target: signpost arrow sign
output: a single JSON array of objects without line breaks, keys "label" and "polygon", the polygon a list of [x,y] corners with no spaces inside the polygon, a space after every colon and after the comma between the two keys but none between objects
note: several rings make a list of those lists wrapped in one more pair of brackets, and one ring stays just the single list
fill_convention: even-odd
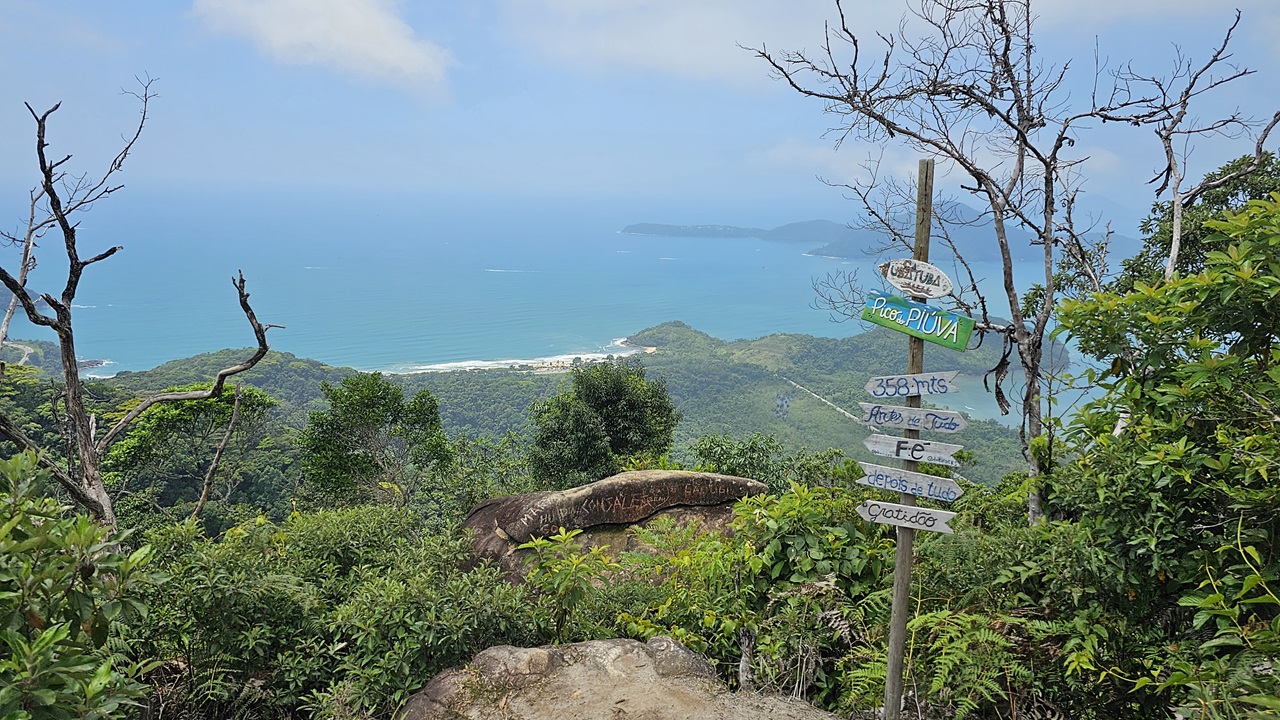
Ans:
[{"label": "signpost arrow sign", "polygon": [[952,512],[867,500],[862,503],[856,510],[863,519],[874,523],[893,525],[911,529],[954,534],[954,530],[946,524],[957,514]]},{"label": "signpost arrow sign", "polygon": [[872,453],[879,456],[959,467],[959,462],[951,456],[964,447],[960,445],[920,440],[878,434],[874,434],[863,440],[864,446]]},{"label": "signpost arrow sign", "polygon": [[915,496],[948,502],[953,501],[961,496],[964,491],[959,485],[950,479],[863,462],[858,462],[866,474],[856,481],[861,484],[886,490],[908,493]]},{"label": "signpost arrow sign", "polygon": [[863,421],[877,426],[953,433],[964,429],[968,423],[960,413],[953,411],[890,406],[873,403],[859,403],[864,414]]},{"label": "signpost arrow sign", "polygon": [[865,385],[865,389],[873,398],[883,398],[949,394],[958,392],[958,388],[953,381],[960,371],[926,373],[871,377]]},{"label": "signpost arrow sign", "polygon": [[974,328],[974,319],[893,295],[872,291],[867,294],[867,302],[861,315],[861,319],[955,350],[964,351]]},{"label": "signpost arrow sign", "polygon": [[953,290],[952,282],[945,273],[936,267],[924,261],[907,258],[891,260],[880,265],[878,269],[888,282],[896,288],[913,297],[940,298],[951,294]]}]

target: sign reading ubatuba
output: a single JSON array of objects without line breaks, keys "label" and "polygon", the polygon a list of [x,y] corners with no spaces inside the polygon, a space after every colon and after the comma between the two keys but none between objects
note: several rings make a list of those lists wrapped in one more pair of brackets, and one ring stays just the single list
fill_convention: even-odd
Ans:
[{"label": "sign reading ubatuba", "polygon": [[964,351],[974,328],[974,322],[971,318],[893,295],[872,291],[867,295],[867,303],[861,315],[861,319],[955,350]]},{"label": "sign reading ubatuba", "polygon": [[863,462],[858,462],[866,475],[856,481],[861,484],[886,490],[906,493],[935,500],[950,502],[960,497],[964,491],[957,483],[950,479]]},{"label": "sign reading ubatuba", "polygon": [[957,514],[953,512],[866,500],[856,510],[863,519],[875,523],[893,525],[906,528],[953,534],[953,530],[946,524]]},{"label": "sign reading ubatuba", "polygon": [[880,272],[891,285],[909,295],[914,297],[939,298],[952,294],[953,286],[948,276],[935,266],[923,261],[911,259],[896,259],[877,266]]},{"label": "sign reading ubatuba", "polygon": [[960,413],[952,411],[891,406],[869,403],[859,403],[864,414],[863,421],[877,426],[951,433],[958,432],[966,427],[967,423]]},{"label": "sign reading ubatuba", "polygon": [[925,395],[938,395],[958,392],[958,388],[953,382],[959,371],[940,372],[871,377],[865,385],[865,389],[873,398],[902,397]]},{"label": "sign reading ubatuba", "polygon": [[864,446],[872,453],[880,456],[920,462],[924,462],[959,467],[959,462],[952,457],[957,451],[964,449],[962,445],[952,444],[878,434],[874,434],[863,440]]}]

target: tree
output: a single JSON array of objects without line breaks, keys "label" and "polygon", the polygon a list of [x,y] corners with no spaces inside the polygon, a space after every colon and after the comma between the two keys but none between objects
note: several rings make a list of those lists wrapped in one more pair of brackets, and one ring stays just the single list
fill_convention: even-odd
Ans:
[{"label": "tree", "polygon": [[[1251,155],[1242,156],[1207,174],[1199,185],[1211,187],[1198,195],[1195,202],[1185,204],[1180,233],[1180,249],[1173,270],[1183,275],[1195,275],[1204,268],[1205,255],[1213,248],[1204,241],[1217,233],[1204,225],[1205,221],[1218,218],[1226,211],[1239,211],[1251,200],[1266,200],[1271,192],[1280,191],[1280,163],[1274,154],[1268,152],[1258,159]],[[1108,286],[1107,290],[1121,294],[1129,293],[1139,281],[1151,286],[1163,280],[1173,244],[1173,201],[1162,201],[1154,204],[1151,213],[1142,222],[1140,228],[1145,236],[1143,246],[1137,255],[1122,262],[1122,271]],[[1257,163],[1256,171],[1241,176],[1241,171],[1249,168]]]},{"label": "tree", "polygon": [[58,298],[46,292],[39,296],[53,314],[44,314],[25,288],[25,269],[30,260],[26,246],[18,278],[0,265],[0,280],[17,300],[31,323],[51,329],[57,335],[61,358],[63,387],[58,401],[66,413],[65,457],[55,460],[8,417],[0,414],[0,433],[20,447],[37,453],[41,464],[77,504],[112,529],[118,524],[112,501],[103,482],[100,463],[114,441],[141,414],[157,403],[206,399],[221,396],[227,378],[253,367],[268,351],[266,332],[272,326],[259,323],[250,304],[243,273],[232,279],[242,309],[257,341],[257,349],[248,359],[219,371],[209,389],[158,394],[147,397],[101,434],[98,430],[97,417],[88,411],[79,372],[72,319],[74,302],[85,269],[118,253],[123,247],[110,247],[90,257],[82,258],[76,217],[124,187],[113,183],[140,136],[147,120],[150,100],[155,97],[151,79],[146,79],[138,92],[128,93],[140,101],[140,116],[134,131],[100,177],[95,180],[87,174],[73,175],[65,168],[72,155],[50,158],[46,137],[50,116],[60,108],[60,103],[41,113],[26,105],[36,125],[36,152],[39,174],[39,194],[32,194],[32,207],[39,205],[43,216],[31,212],[26,237],[32,237],[32,228],[55,227],[61,236],[68,264],[65,284]]},{"label": "tree", "polygon": [[[1129,67],[1106,78],[1096,69],[1094,94],[1072,96],[1066,87],[1069,65],[1048,65],[1038,54],[1031,0],[924,0],[912,10],[918,23],[904,23],[899,32],[881,37],[887,49],[869,61],[863,55],[863,38],[850,29],[840,0],[836,0],[841,22],[827,33],[820,53],[754,51],[797,92],[826,102],[826,111],[839,117],[838,138],[852,137],[874,143],[897,142],[927,156],[940,158],[963,175],[962,188],[981,203],[980,219],[935,213],[937,236],[964,262],[946,228],[979,221],[989,229],[1003,266],[1002,282],[1009,323],[992,323],[985,299],[969,277],[976,302],[961,307],[979,315],[978,329],[1003,337],[1006,353],[994,370],[997,401],[1008,411],[1000,385],[1009,370],[1009,356],[1016,350],[1026,385],[1021,402],[1023,454],[1034,482],[1043,471],[1041,460],[1030,449],[1032,440],[1046,432],[1042,408],[1045,336],[1068,268],[1077,288],[1090,291],[1102,288],[1107,234],[1097,239],[1075,213],[1085,155],[1076,150],[1080,133],[1086,126],[1112,122],[1176,132],[1173,116],[1183,117],[1190,101],[1244,73],[1204,85],[1196,84],[1220,62],[1231,33],[1206,65],[1176,73],[1162,85],[1166,92],[1146,95],[1139,91],[1150,82]],[[1013,243],[1025,236],[1044,263],[1036,303],[1023,303],[1014,274]],[[902,222],[915,216],[884,212],[873,173],[870,185],[851,186],[874,221],[897,243],[905,245],[913,233]],[[1034,522],[1043,515],[1040,490],[1034,484],[1028,495],[1028,517]],[[907,34],[914,27],[924,28],[920,37]]]},{"label": "tree", "polygon": [[[229,503],[245,478],[244,457],[261,439],[265,415],[276,403],[267,393],[254,387],[237,386],[233,393],[210,399],[174,402],[155,405],[139,416],[122,439],[112,445],[102,462],[104,477],[118,511],[124,516],[121,497],[138,494],[149,499],[140,505],[149,513],[177,510],[194,518],[199,517],[211,499],[222,505]],[[208,383],[195,386],[170,388],[168,392],[207,389]]]},{"label": "tree", "polygon": [[534,434],[529,466],[535,478],[563,488],[603,478],[620,470],[626,459],[641,455],[660,456],[670,448],[680,414],[675,408],[662,381],[646,379],[644,366],[637,361],[621,359],[574,368],[571,373],[571,388],[534,406],[533,412]]},{"label": "tree", "polygon": [[299,438],[306,484],[327,499],[350,504],[378,501],[408,506],[436,467],[447,466],[450,452],[448,440],[443,431],[437,401],[428,390],[421,390],[406,402],[402,389],[379,373],[358,373],[343,379],[337,386],[325,382],[320,386],[329,404],[329,409],[311,413],[308,424]]},{"label": "tree", "polygon": [[1142,625],[1168,627],[1170,655],[1162,648],[1151,676],[1167,688],[1182,690],[1202,717],[1252,717],[1254,708],[1273,708],[1280,685],[1271,665],[1280,649],[1280,565],[1279,486],[1275,470],[1280,466],[1280,192],[1264,200],[1251,200],[1237,212],[1206,222],[1202,271],[1120,294],[1102,293],[1084,301],[1063,303],[1062,324],[1102,365],[1099,380],[1108,393],[1082,411],[1068,434],[1076,456],[1066,467],[1060,506],[1088,531],[1090,543],[1107,553],[1106,574],[1128,595],[1118,607],[1147,609]]}]

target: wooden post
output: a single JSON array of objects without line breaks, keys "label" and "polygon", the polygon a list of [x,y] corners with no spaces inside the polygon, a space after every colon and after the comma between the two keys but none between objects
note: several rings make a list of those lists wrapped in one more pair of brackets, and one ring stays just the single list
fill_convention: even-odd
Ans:
[{"label": "wooden post", "polygon": [[[886,677],[884,720],[899,720],[902,705],[906,627],[908,617],[913,557],[914,529],[898,526],[895,561],[892,606]],[[928,263],[931,226],[934,160],[919,160],[917,206],[913,258]],[[908,341],[907,374],[923,373],[924,343],[922,339],[911,337]],[[898,503],[904,505],[915,506],[915,495],[900,492]],[[917,408],[921,407],[921,395],[913,395],[906,399],[906,407]],[[917,471],[917,461],[902,460],[902,469],[910,471]],[[919,439],[920,430],[904,430],[904,438]]]}]

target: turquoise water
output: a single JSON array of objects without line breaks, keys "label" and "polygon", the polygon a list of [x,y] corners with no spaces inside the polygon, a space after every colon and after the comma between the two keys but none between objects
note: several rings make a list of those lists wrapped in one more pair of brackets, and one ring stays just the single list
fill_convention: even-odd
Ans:
[{"label": "turquoise water", "polygon": [[[286,327],[269,331],[272,348],[362,370],[405,371],[430,366],[515,361],[616,352],[618,339],[658,323],[678,319],[721,339],[752,338],[780,331],[842,337],[862,331],[858,323],[833,324],[827,312],[813,308],[812,279],[834,270],[856,268],[855,262],[804,255],[808,247],[741,239],[685,239],[618,234],[623,221],[547,217],[515,227],[508,219],[427,224],[408,219],[289,229],[277,221],[197,217],[181,224],[182,233],[157,220],[131,224],[128,237],[104,233],[106,242],[121,242],[126,250],[87,271],[75,310],[79,356],[109,361],[103,372],[146,369],[169,360],[224,347],[244,347],[254,342],[229,280],[238,267],[244,270],[259,320]],[[46,256],[31,287],[45,291],[58,278]],[[27,326],[13,328],[12,337],[46,336]]]},{"label": "turquoise water", "polygon": [[[268,333],[273,348],[339,366],[397,372],[430,368],[473,367],[620,353],[619,340],[644,328],[677,319],[721,339],[753,338],[782,331],[842,338],[863,331],[861,322],[834,323],[827,311],[814,308],[813,280],[834,271],[856,271],[866,281],[875,277],[875,260],[846,260],[806,255],[813,247],[740,239],[650,237],[617,233],[628,222],[654,219],[632,213],[526,212],[491,213],[387,212],[356,216],[276,207],[207,203],[194,208],[155,203],[144,214],[111,215],[115,208],[87,217],[80,234],[86,255],[110,243],[123,244],[123,252],[87,270],[75,311],[79,356],[108,361],[99,373],[147,369],[172,359],[254,342],[229,279],[238,268],[244,270],[260,321],[285,326]],[[62,279],[51,246],[45,245],[31,287],[44,292]],[[976,378],[960,407],[981,418],[998,414]],[[994,262],[974,264],[989,290],[998,276]],[[49,337],[19,322],[12,337]]]}]

